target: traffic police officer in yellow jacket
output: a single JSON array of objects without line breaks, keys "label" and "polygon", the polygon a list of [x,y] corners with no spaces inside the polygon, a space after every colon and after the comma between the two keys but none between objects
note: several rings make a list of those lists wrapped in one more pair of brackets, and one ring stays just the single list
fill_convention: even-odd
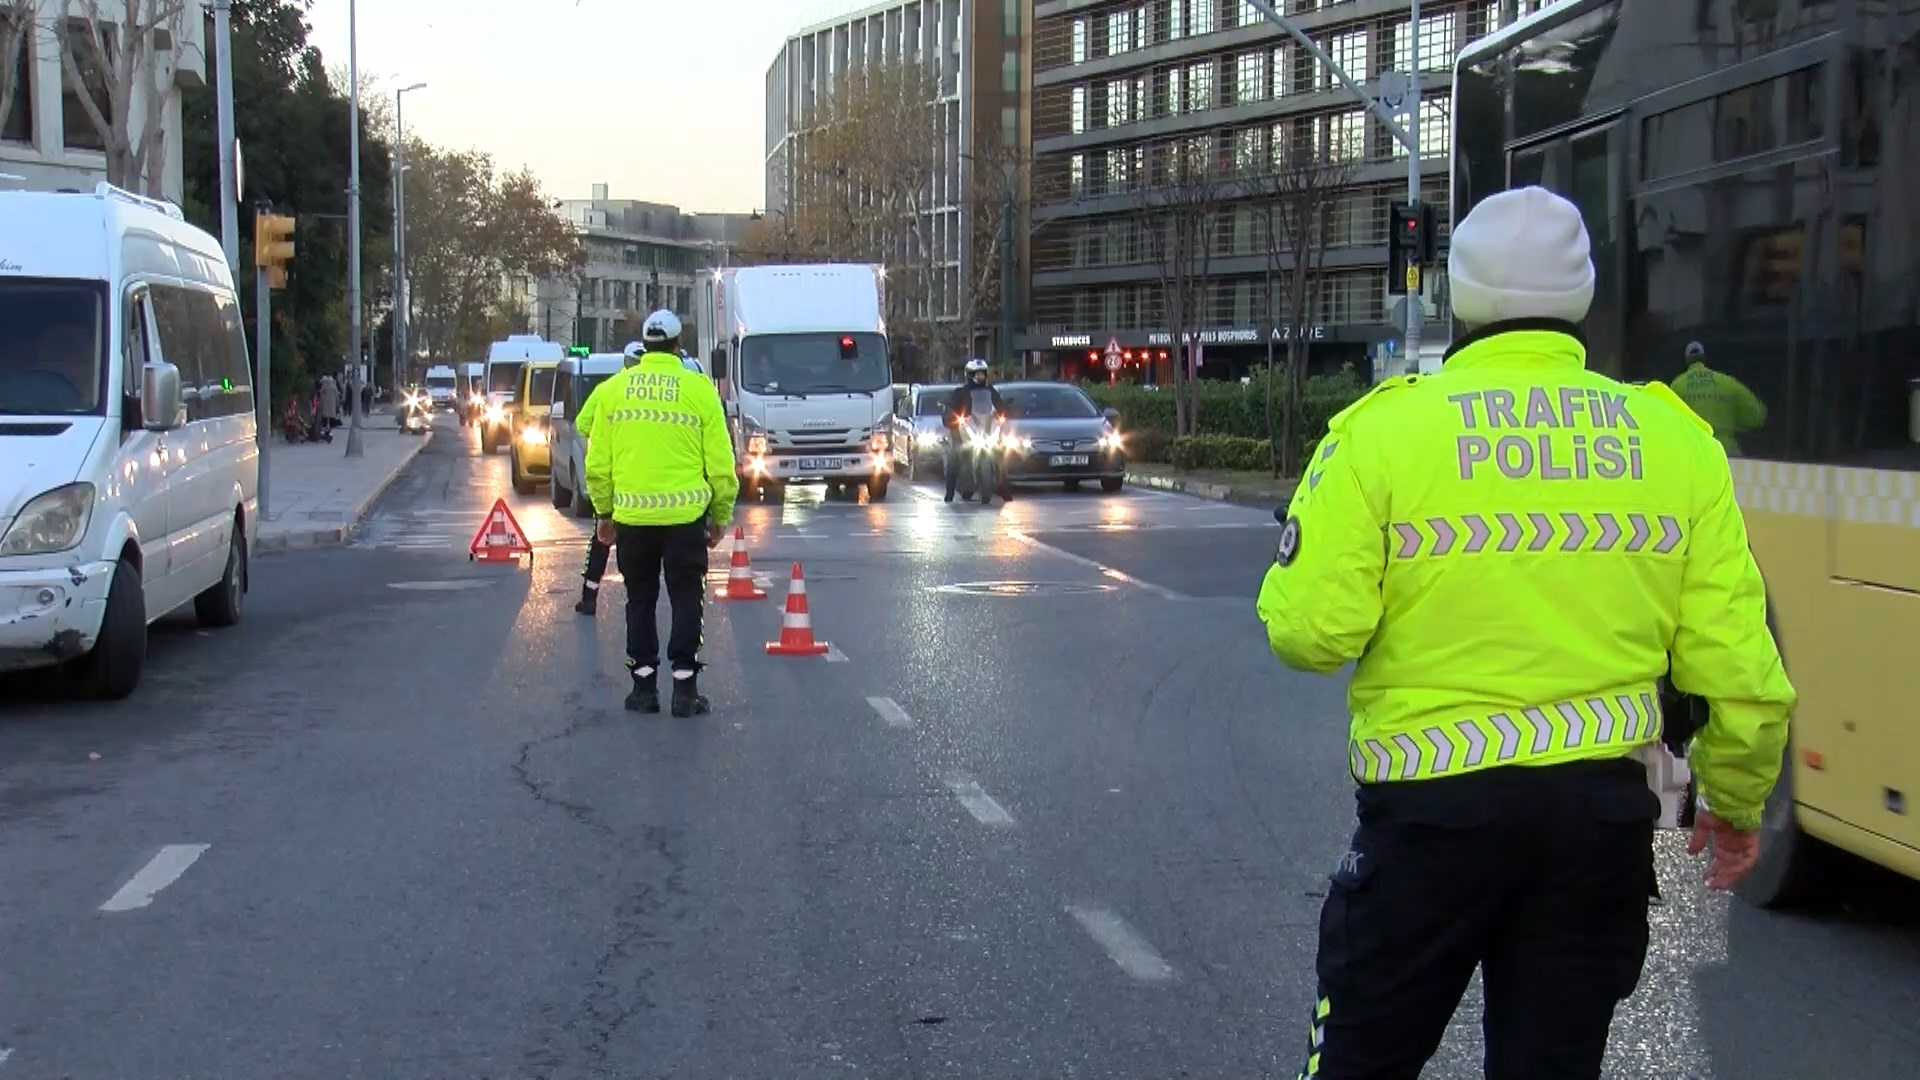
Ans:
[{"label": "traffic police officer in yellow jacket", "polygon": [[1709,429],[1662,385],[1628,386],[1587,370],[1577,324],[1586,318],[1595,283],[1586,230],[1573,205],[1539,187],[1489,197],[1453,230],[1448,268],[1455,319],[1470,331],[1451,348],[1440,374],[1392,379],[1333,419],[1292,502],[1257,605],[1275,654],[1294,668],[1331,673],[1351,661],[1349,768],[1358,785],[1358,829],[1335,871],[1321,915],[1316,998],[1304,1075],[1319,1080],[1412,1080],[1434,1052],[1476,968],[1483,974],[1485,1074],[1491,1080],[1598,1078],[1612,1013],[1637,983],[1646,953],[1656,799],[1641,761],[1662,735],[1658,679],[1707,700],[1711,715],[1690,749],[1701,800],[1693,846],[1713,845],[1707,884],[1724,889],[1753,864],[1763,801],[1778,777],[1793,693],[1767,625],[1762,579],[1750,554],[1725,455]]},{"label": "traffic police officer in yellow jacket", "polygon": [[638,362],[609,380],[594,422],[587,455],[587,489],[598,519],[597,532],[603,542],[612,542],[627,591],[627,653],[633,684],[625,706],[634,712],[657,713],[660,707],[657,679],[659,644],[655,612],[663,569],[672,613],[667,655],[673,678],[671,710],[676,718],[704,714],[710,706],[697,687],[707,549],[715,545],[732,517],[738,486],[731,441],[717,391],[709,379],[683,367],[677,353],[682,324],[672,312],[661,309],[643,323],[642,340],[647,350]]},{"label": "traffic police officer in yellow jacket", "polygon": [[[597,613],[597,599],[611,552],[611,543],[601,539],[597,528],[590,539],[583,571],[582,596],[575,606],[576,613],[592,616]],[[599,405],[606,387],[620,383],[616,375],[596,385],[582,405],[574,423],[575,429],[582,438],[591,440],[593,428],[599,414]],[[639,361],[646,350],[640,341],[631,341],[623,349],[623,368],[630,368]]]}]

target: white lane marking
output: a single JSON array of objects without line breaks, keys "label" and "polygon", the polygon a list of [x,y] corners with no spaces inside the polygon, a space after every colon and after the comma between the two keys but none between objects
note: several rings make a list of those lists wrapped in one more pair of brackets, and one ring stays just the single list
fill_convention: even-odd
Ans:
[{"label": "white lane marking", "polygon": [[867,702],[887,725],[896,728],[906,728],[911,726],[913,722],[911,718],[899,704],[890,697],[867,697]]},{"label": "white lane marking", "polygon": [[850,658],[835,646],[829,644],[828,651],[825,655],[825,661],[832,663],[845,663],[850,662]]},{"label": "white lane marking", "polygon": [[974,780],[962,774],[952,774],[946,780],[946,784],[967,811],[980,823],[989,827],[1006,828],[1015,825],[1013,817]]},{"label": "white lane marking", "polygon": [[4,1065],[9,1060],[13,1053],[11,1048],[0,1047],[0,1065]]},{"label": "white lane marking", "polygon": [[124,912],[146,907],[152,903],[156,895],[179,879],[208,849],[210,844],[170,844],[164,847],[104,904],[98,910],[105,912]]},{"label": "white lane marking", "polygon": [[1096,570],[1106,577],[1132,585],[1167,600],[1183,600],[1190,599],[1183,594],[1135,577],[1091,559],[1072,553],[1042,542],[1019,530],[1009,530],[1008,535],[1015,540]]},{"label": "white lane marking", "polygon": [[1128,976],[1143,982],[1162,982],[1173,978],[1175,970],[1122,917],[1102,907],[1086,905],[1067,905],[1066,910]]}]

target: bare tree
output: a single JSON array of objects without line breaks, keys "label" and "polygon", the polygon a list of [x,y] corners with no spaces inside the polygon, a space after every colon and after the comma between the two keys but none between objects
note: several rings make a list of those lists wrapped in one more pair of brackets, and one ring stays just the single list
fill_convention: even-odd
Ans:
[{"label": "bare tree", "polygon": [[1138,223],[1145,258],[1156,266],[1173,347],[1176,435],[1189,435],[1197,430],[1197,398],[1189,385],[1188,355],[1206,321],[1205,301],[1211,265],[1225,202],[1234,189],[1221,168],[1212,134],[1181,138],[1156,150],[1155,175],[1143,198]]},{"label": "bare tree", "polygon": [[54,32],[61,49],[65,81],[103,144],[110,184],[151,195],[160,194],[167,152],[163,119],[182,49],[188,0],[69,0],[55,0]]},{"label": "bare tree", "polygon": [[1248,180],[1248,187],[1257,200],[1267,258],[1265,289],[1268,333],[1267,430],[1275,433],[1273,359],[1275,333],[1284,325],[1286,350],[1285,383],[1271,463],[1275,475],[1298,475],[1310,341],[1302,329],[1306,325],[1332,230],[1334,208],[1342,190],[1350,183],[1356,163],[1333,146],[1317,146],[1309,139],[1296,137],[1272,148],[1272,171]]},{"label": "bare tree", "polygon": [[24,46],[33,33],[36,12],[41,0],[0,0],[0,126],[4,126],[6,119],[11,115],[19,72],[18,65],[25,52]]}]

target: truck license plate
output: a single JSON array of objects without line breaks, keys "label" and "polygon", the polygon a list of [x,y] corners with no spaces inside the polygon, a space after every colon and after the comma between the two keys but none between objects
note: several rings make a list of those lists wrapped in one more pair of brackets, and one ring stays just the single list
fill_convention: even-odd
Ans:
[{"label": "truck license plate", "polygon": [[842,464],[841,458],[803,458],[798,461],[798,468],[803,471],[820,470],[838,470]]},{"label": "truck license plate", "polygon": [[1050,463],[1052,467],[1085,466],[1089,464],[1089,455],[1076,454],[1074,455],[1054,455]]}]

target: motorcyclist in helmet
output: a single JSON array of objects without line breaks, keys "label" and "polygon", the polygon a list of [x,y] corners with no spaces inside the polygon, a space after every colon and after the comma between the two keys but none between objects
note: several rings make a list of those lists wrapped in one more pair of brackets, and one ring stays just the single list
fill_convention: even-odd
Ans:
[{"label": "motorcyclist in helmet", "polygon": [[[946,407],[944,420],[949,432],[943,471],[945,475],[945,502],[953,502],[962,461],[963,428],[972,410],[975,391],[984,390],[989,394],[994,414],[1004,412],[1004,402],[991,382],[987,361],[974,357],[965,364],[965,381],[951,393]],[[1009,496],[1009,490],[1003,478],[1000,495],[1004,502]],[[980,492],[982,499],[991,497],[987,493]]]}]

